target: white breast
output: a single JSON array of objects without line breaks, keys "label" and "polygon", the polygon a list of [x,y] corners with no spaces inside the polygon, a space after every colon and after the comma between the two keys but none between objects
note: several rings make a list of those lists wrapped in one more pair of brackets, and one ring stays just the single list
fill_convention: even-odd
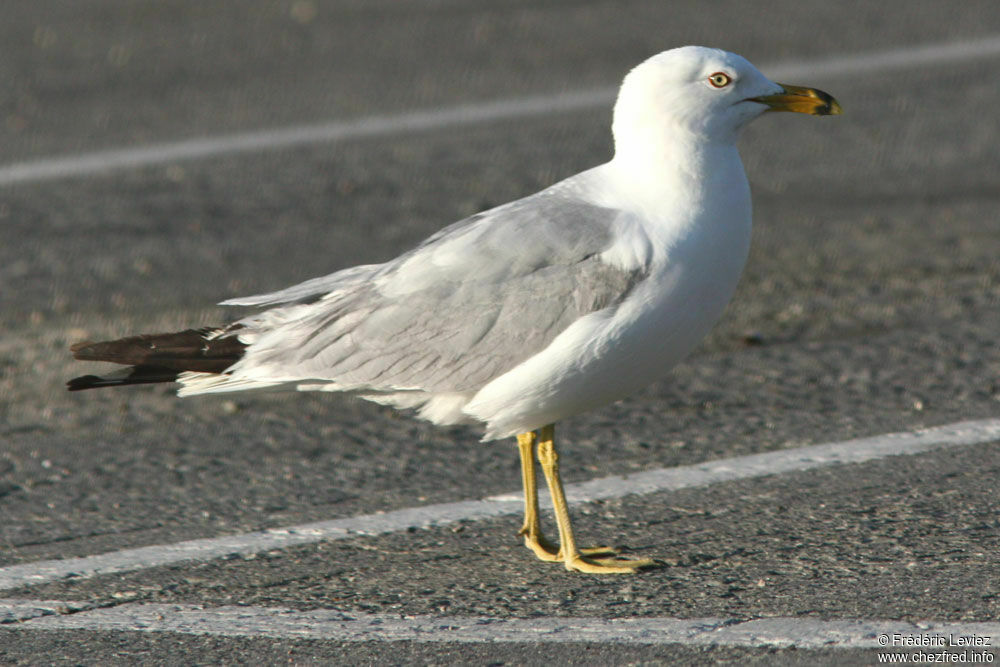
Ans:
[{"label": "white breast", "polygon": [[[737,155],[734,172],[731,163],[704,180],[703,199],[663,205],[675,219],[642,218],[655,252],[647,276],[618,307],[584,316],[555,339],[546,349],[482,388],[465,407],[463,412],[487,424],[485,439],[499,438],[534,429],[623,398],[657,380],[691,352],[718,319],[735,290],[748,253],[751,227],[749,190]],[[610,258],[627,257],[636,243],[626,239],[624,249],[608,253]]]}]

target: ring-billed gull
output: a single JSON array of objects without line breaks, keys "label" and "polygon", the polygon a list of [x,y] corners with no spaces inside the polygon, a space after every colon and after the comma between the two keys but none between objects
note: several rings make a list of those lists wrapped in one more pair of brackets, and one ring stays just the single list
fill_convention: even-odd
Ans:
[{"label": "ring-billed gull", "polygon": [[[613,111],[614,158],[530,196],[449,225],[410,251],[384,264],[356,266],[272,293],[227,301],[222,305],[266,307],[228,326],[73,345],[77,359],[115,362],[132,366],[104,377],[89,375],[69,381],[70,390],[178,380],[180,396],[270,388],[343,392],[416,412],[436,424],[476,423],[485,427],[484,441],[517,435],[525,493],[525,520],[520,534],[538,557],[587,573],[630,573],[654,561],[619,559],[610,548],[577,549],[559,475],[553,423],[621,398],[658,379],[693,349],[720,315],[734,291],[747,256],[751,229],[750,191],[735,143],[744,125],[768,111],[792,111],[820,115],[840,114],[838,102],[819,90],[774,83],[738,54],[701,47],[684,47],[660,53],[634,68],[624,79]],[[545,473],[555,509],[560,545],[547,541],[540,530],[533,452]]]}]

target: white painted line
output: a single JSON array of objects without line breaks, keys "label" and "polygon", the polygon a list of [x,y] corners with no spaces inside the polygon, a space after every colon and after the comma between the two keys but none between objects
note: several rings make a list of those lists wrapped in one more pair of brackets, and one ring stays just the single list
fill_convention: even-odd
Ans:
[{"label": "white painted line", "polygon": [[0,168],[0,186],[86,175],[116,169],[145,167],[240,153],[292,148],[298,146],[420,131],[594,108],[609,103],[615,93],[613,89],[600,88],[591,90],[552,95],[544,95],[418,111],[394,115],[369,116],[358,119],[289,127],[155,144],[140,147],[103,150],[76,155],[41,159],[11,164]]},{"label": "white painted line", "polygon": [[53,600],[14,599],[0,599],[0,625],[19,622],[32,618],[51,615],[71,613],[86,609],[94,608],[96,605],[86,602],[76,602]]},{"label": "white painted line", "polygon": [[829,466],[864,462],[893,456],[918,454],[934,449],[966,446],[1000,440],[1000,418],[956,423],[917,431],[888,434],[842,442],[831,443],[738,457],[689,466],[661,469],[632,474],[626,478],[608,477],[575,484],[568,494],[570,500],[575,502],[620,497],[629,494],[645,494],[660,491],[703,486],[727,481],[799,471]]},{"label": "white painted line", "polygon": [[906,47],[878,52],[864,53],[820,59],[800,64],[778,64],[762,70],[773,79],[804,75],[819,77],[834,77],[848,75],[857,75],[926,67],[945,66],[1000,56],[1000,34],[978,39]]},{"label": "white painted line", "polygon": [[[84,578],[169,565],[187,561],[203,561],[233,555],[256,553],[301,544],[341,539],[356,535],[375,535],[518,513],[521,509],[521,493],[509,493],[485,499],[445,503],[234,535],[128,549],[90,556],[27,563],[0,568],[0,590],[70,579]],[[873,460],[891,456],[912,455],[932,450],[966,446],[1000,440],[1000,418],[956,423],[933,428],[731,458],[693,465],[653,470],[624,476],[612,476],[566,486],[568,499],[573,503],[705,486],[722,482]]]},{"label": "white painted line", "polygon": [[[381,115],[317,124],[307,124],[242,133],[161,143],[138,147],[101,150],[86,153],[25,161],[0,167],[0,186],[81,176],[119,169],[145,167],[241,153],[283,149],[304,145],[398,134],[597,108],[611,104],[617,91],[616,85],[582,91],[542,95],[410,112],[396,115]],[[878,52],[834,57],[810,61],[774,63],[760,68],[777,80],[799,77],[830,77],[961,63],[1000,56],[1000,35],[978,39],[900,48]]]},{"label": "white painted line", "polygon": [[181,542],[128,549],[91,556],[28,563],[0,568],[0,590],[45,583],[53,581],[83,578],[169,565],[186,561],[203,561],[235,555],[250,554],[302,544],[342,539],[356,535],[373,535],[490,517],[517,512],[513,503],[482,501],[465,501],[405,509],[379,514],[373,514],[221,537],[190,540]]},{"label": "white painted line", "polygon": [[[424,616],[402,617],[397,614],[373,614],[325,609],[309,611],[259,607],[225,607],[207,608],[191,605],[129,603],[114,607],[85,610],[74,613],[36,615],[19,622],[17,628],[40,630],[68,630],[167,632],[184,634],[332,640],[337,641],[398,641],[468,643],[501,642],[548,643],[587,642],[605,644],[669,644],[819,648],[853,648],[892,649],[893,636],[935,639],[945,642],[954,636],[990,638],[993,649],[1000,638],[1000,623],[930,622],[913,623],[896,620],[823,620],[811,618],[768,618],[746,621],[717,618],[632,618],[612,619],[581,617],[498,618],[451,616]],[[887,645],[880,642],[880,636],[888,637]]]}]

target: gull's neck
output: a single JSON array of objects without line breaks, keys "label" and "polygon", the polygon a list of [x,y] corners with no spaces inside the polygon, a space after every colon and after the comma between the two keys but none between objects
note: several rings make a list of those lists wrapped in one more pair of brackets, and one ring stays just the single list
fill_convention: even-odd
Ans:
[{"label": "gull's neck", "polygon": [[[616,133],[616,155],[607,165],[619,187],[643,208],[652,207],[660,211],[669,206],[673,209],[707,198],[720,191],[731,191],[733,185],[745,182],[745,176],[735,143],[728,141],[714,141],[669,127],[661,127],[638,132]],[[677,201],[678,197],[683,197],[688,201]]]},{"label": "gull's neck", "polygon": [[613,115],[612,130],[615,142],[615,155],[608,166],[624,188],[638,196],[644,193],[651,195],[659,193],[658,202],[663,205],[664,193],[686,193],[689,197],[702,195],[704,189],[745,179],[736,146],[739,130],[714,121],[711,111],[681,98],[667,99],[657,80],[657,69],[639,66],[627,75],[619,92]]}]

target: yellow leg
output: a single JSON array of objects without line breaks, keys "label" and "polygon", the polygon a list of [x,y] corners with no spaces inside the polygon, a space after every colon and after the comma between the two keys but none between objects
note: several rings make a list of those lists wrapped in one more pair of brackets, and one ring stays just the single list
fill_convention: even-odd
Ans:
[{"label": "yellow leg", "polygon": [[554,438],[554,426],[548,425],[539,430],[537,455],[548,483],[555,511],[561,545],[558,554],[567,569],[590,573],[635,573],[639,568],[655,565],[653,560],[633,560],[606,558],[585,558],[576,547],[558,467],[558,455],[555,449]]},{"label": "yellow leg", "polygon": [[[563,558],[558,547],[546,538],[541,531],[536,479],[533,452],[537,439],[535,431],[518,434],[517,438],[521,462],[525,504],[525,515],[523,524],[519,534],[524,536],[525,545],[532,550],[539,559],[550,562],[561,562]],[[581,548],[583,554],[591,556],[611,556],[617,554],[616,550],[606,547]]]},{"label": "yellow leg", "polygon": [[541,532],[533,451],[536,440],[536,435],[533,431],[517,435],[521,462],[525,504],[525,513],[524,522],[519,534],[524,536],[525,545],[533,551],[539,559],[552,562],[560,560],[558,553],[558,547],[546,539]]}]

